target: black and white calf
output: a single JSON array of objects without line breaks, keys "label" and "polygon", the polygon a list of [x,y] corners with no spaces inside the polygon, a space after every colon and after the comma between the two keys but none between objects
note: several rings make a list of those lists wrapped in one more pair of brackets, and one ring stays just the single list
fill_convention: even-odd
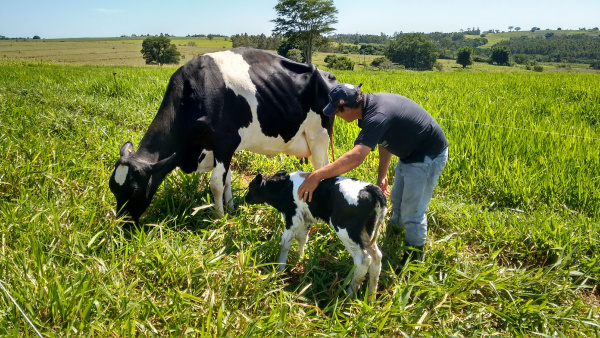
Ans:
[{"label": "black and white calf", "polygon": [[376,290],[381,268],[382,255],[376,241],[379,230],[387,211],[386,198],[380,188],[373,184],[341,176],[323,180],[313,193],[312,201],[307,203],[298,198],[297,191],[304,178],[300,176],[301,172],[295,172],[289,175],[283,170],[270,177],[260,174],[255,177],[250,184],[245,200],[250,204],[259,204],[264,203],[272,206],[283,214],[286,228],[282,236],[278,270],[282,271],[285,267],[290,246],[294,237],[298,242],[299,255],[303,256],[310,226],[319,220],[329,223],[353,258],[356,267],[352,281],[348,289],[349,294],[355,295],[367,272],[369,273],[369,299],[373,296]]},{"label": "black and white calf", "polygon": [[220,215],[224,215],[224,202],[233,209],[230,163],[235,152],[243,149],[266,155],[286,154],[310,159],[315,169],[328,164],[328,143],[333,124],[334,116],[324,116],[323,109],[328,102],[328,93],[338,82],[332,74],[319,70],[313,65],[298,63],[274,54],[259,50],[246,48],[237,48],[231,50],[207,54],[191,60],[176,71],[172,76],[157,114],[142,139],[136,152],[132,142],[127,142],[120,148],[120,156],[109,182],[110,189],[115,194],[118,212],[127,214],[137,221],[146,209],[165,176],[177,167],[186,173],[212,171],[210,186],[216,208]]}]

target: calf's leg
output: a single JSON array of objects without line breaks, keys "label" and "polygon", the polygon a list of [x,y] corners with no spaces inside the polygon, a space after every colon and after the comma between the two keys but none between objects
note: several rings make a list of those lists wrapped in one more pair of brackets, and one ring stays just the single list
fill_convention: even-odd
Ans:
[{"label": "calf's leg", "polygon": [[381,270],[382,262],[382,254],[378,247],[376,243],[370,247],[365,248],[372,259],[371,263],[368,267],[369,279],[368,296],[370,301],[374,301],[374,295],[377,290],[378,282]]},{"label": "calf's leg", "polygon": [[296,239],[298,242],[298,250],[299,256],[301,259],[304,255],[304,253],[305,245],[308,239],[308,230],[309,230],[308,226],[299,226],[296,230]]},{"label": "calf's leg", "polygon": [[279,265],[278,268],[278,272],[284,271],[286,263],[291,244],[295,236],[295,232],[291,228],[285,230],[281,238],[281,244],[280,242],[281,248],[280,255],[278,261]]},{"label": "calf's leg", "polygon": [[371,257],[366,250],[361,249],[359,243],[356,242],[349,237],[346,229],[340,228],[337,234],[340,239],[353,258],[355,268],[353,278],[347,290],[352,297],[356,296],[358,289],[362,283],[368,271],[372,261]]}]

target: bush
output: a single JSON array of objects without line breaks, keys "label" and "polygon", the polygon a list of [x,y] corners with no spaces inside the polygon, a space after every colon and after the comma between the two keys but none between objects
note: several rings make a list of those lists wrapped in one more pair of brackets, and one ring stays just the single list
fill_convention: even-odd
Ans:
[{"label": "bush", "polygon": [[323,60],[327,63],[327,67],[329,68],[341,70],[353,70],[355,65],[353,61],[347,57],[343,56],[329,55]]},{"label": "bush", "polygon": [[600,60],[596,61],[594,61],[590,63],[590,68],[598,70],[600,69]]},{"label": "bush", "polygon": [[474,62],[480,62],[484,63],[489,62],[489,59],[481,56],[474,56],[473,59]]},{"label": "bush", "polygon": [[375,67],[379,67],[386,62],[391,62],[385,57],[377,57],[371,62],[371,66]]},{"label": "bush", "polygon": [[533,70],[536,72],[543,72],[543,66],[537,65],[533,67]]},{"label": "bush", "polygon": [[197,46],[196,42],[192,41],[189,41],[187,44],[187,46],[193,47]]},{"label": "bush", "polygon": [[302,52],[301,50],[294,48],[287,51],[287,58],[294,61],[299,62],[303,62],[304,58],[303,60]]},{"label": "bush", "polygon": [[385,57],[377,57],[371,62],[370,66],[374,68],[378,68],[380,70],[387,70],[397,68],[390,60]]},{"label": "bush", "polygon": [[517,54],[513,56],[513,60],[515,63],[525,65],[523,64],[528,64],[529,58],[529,56],[525,54]]}]

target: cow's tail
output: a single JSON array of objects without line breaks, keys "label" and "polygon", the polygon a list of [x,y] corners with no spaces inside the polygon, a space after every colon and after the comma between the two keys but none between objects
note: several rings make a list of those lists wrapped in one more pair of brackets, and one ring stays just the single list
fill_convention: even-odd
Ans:
[{"label": "cow's tail", "polygon": [[333,128],[330,134],[330,144],[331,148],[332,162],[335,162],[336,158],[335,157],[335,153],[333,139]]}]

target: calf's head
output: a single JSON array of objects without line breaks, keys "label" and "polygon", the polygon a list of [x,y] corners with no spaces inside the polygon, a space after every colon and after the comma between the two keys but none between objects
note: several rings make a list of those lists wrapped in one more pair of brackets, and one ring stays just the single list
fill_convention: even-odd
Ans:
[{"label": "calf's head", "polygon": [[166,175],[173,169],[173,165],[175,154],[167,158],[154,163],[150,163],[136,158],[133,143],[127,142],[120,148],[120,159],[115,163],[115,168],[109,180],[109,186],[117,201],[117,216],[129,216],[137,223],[140,217],[149,205],[153,196]]},{"label": "calf's head", "polygon": [[249,185],[247,194],[245,196],[245,202],[248,204],[252,204],[271,203],[277,199],[277,195],[283,190],[286,184],[291,184],[287,171],[281,170],[271,177],[261,174],[256,175]]}]

